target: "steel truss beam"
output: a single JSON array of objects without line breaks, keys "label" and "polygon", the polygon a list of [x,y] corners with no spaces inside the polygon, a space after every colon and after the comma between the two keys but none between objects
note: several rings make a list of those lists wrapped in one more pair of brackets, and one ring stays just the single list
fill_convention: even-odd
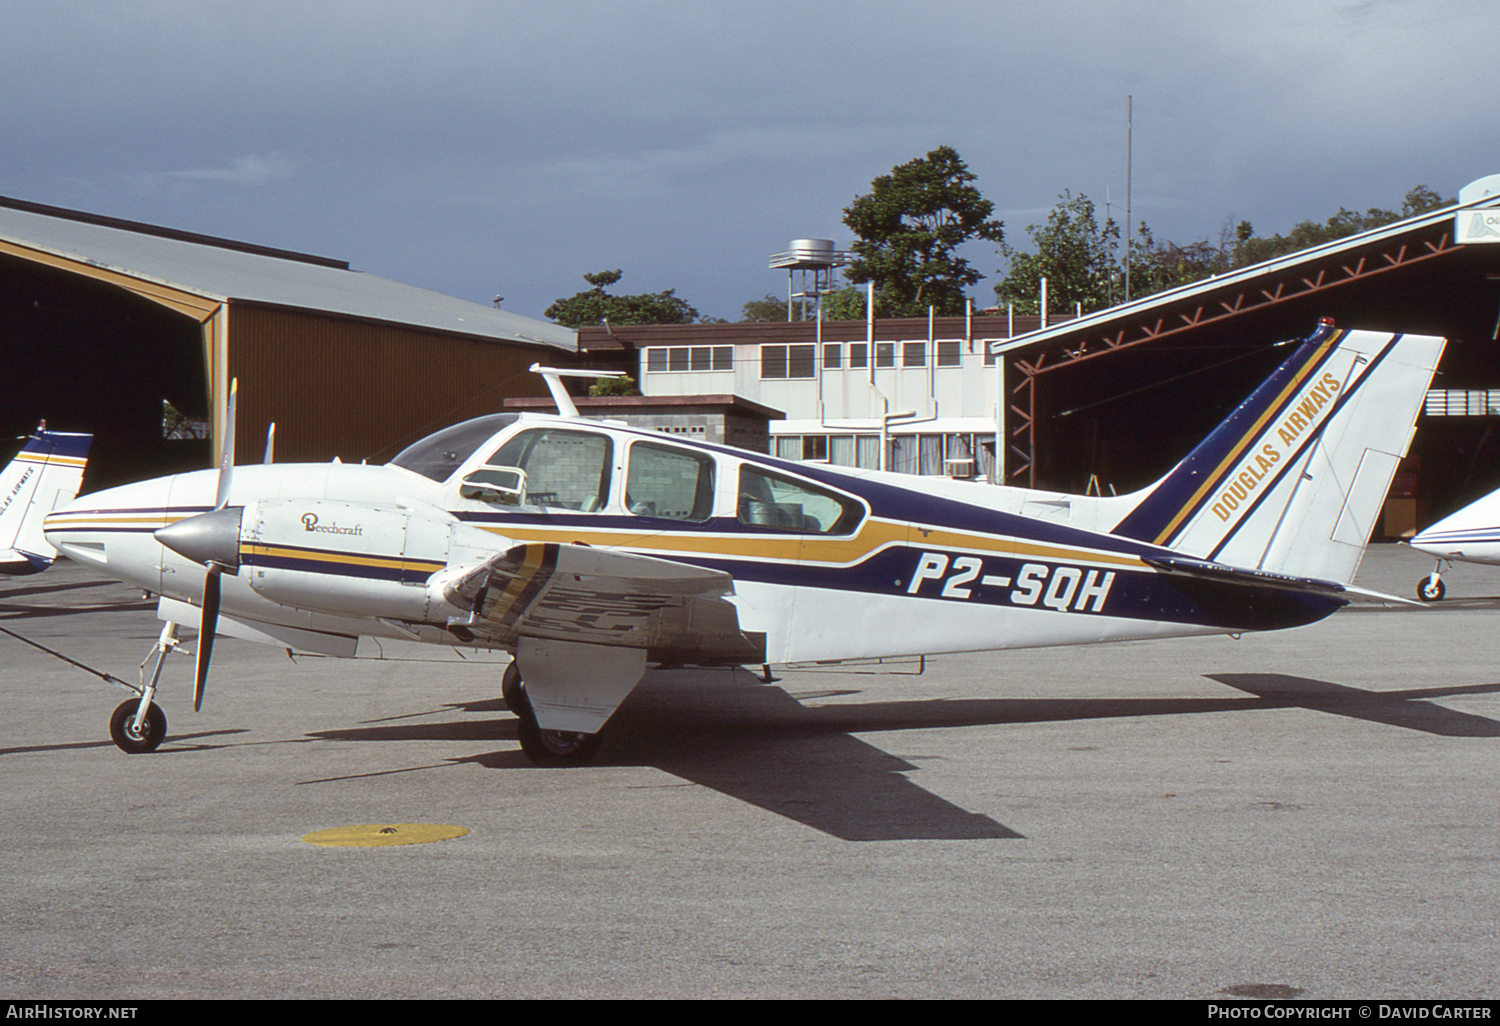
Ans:
[{"label": "steel truss beam", "polygon": [[1039,376],[1145,344],[1153,343],[1223,320],[1297,300],[1461,251],[1464,247],[1453,243],[1450,222],[1423,235],[1390,239],[1361,250],[1330,255],[1324,262],[1311,262],[1283,268],[1279,273],[1231,284],[1222,291],[1197,291],[1181,300],[1170,300],[1130,318],[1098,324],[1073,336],[1056,338],[1028,356],[1014,358],[1011,365],[1019,377],[1019,384],[1012,389],[1014,422],[1010,450],[1017,464],[1006,469],[1005,481],[1036,487],[1036,380]]}]

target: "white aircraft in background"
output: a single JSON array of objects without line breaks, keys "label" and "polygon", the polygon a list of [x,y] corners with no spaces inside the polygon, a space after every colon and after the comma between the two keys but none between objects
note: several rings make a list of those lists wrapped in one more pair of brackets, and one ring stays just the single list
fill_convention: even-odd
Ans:
[{"label": "white aircraft in background", "polygon": [[1351,583],[1445,342],[1440,338],[1336,329],[1327,321],[1225,421],[1161,481],[1133,495],[1092,498],[791,461],[580,418],[553,370],[544,372],[562,415],[494,415],[458,424],[413,445],[386,465],[252,465],[180,474],[88,495],[46,519],[46,538],[79,563],[157,594],[163,627],[150,677],[113,715],[111,734],[125,752],[152,751],[165,736],[166,720],[152,698],[179,623],[200,629],[193,707],[200,706],[215,632],[303,651],[355,657],[370,640],[403,639],[512,653],[502,684],[525,754],[538,763],[582,763],[596,752],[604,725],[651,664],[667,667],[785,663],[1090,643],[1284,628],[1316,622],[1363,593]]},{"label": "white aircraft in background", "polygon": [[1409,540],[1410,547],[1437,557],[1433,571],[1417,581],[1417,594],[1424,601],[1440,601],[1447,591],[1441,579],[1442,565],[1459,561],[1500,566],[1500,489],[1483,497],[1424,529]]},{"label": "white aircraft in background", "polygon": [[42,526],[45,515],[76,497],[82,480],[92,436],[88,434],[47,431],[44,421],[0,473],[0,574],[20,576],[37,573],[47,569],[57,557],[57,550],[45,539]]}]

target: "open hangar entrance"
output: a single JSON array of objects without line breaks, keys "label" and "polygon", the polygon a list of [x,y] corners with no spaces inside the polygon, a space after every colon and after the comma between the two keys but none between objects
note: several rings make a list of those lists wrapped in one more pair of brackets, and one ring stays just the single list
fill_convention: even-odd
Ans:
[{"label": "open hangar entrance", "polygon": [[[226,429],[230,381],[238,379],[235,461],[258,462],[264,457],[269,424],[277,424],[275,452],[278,461],[387,460],[408,443],[459,420],[502,410],[506,397],[544,395],[546,386],[527,369],[535,362],[571,365],[577,361],[575,331],[358,272],[339,261],[0,197],[0,396],[0,429],[22,437],[45,418],[51,428],[94,433],[84,492],[174,471],[209,467]],[[193,438],[168,437],[179,418],[194,425]]]},{"label": "open hangar entrance", "polygon": [[118,286],[0,252],[0,421],[0,437],[15,438],[28,434],[44,419],[51,429],[94,433],[85,488],[92,490],[154,474],[210,465],[209,440],[164,437],[164,401],[189,418],[206,423],[210,414],[201,327],[195,319]]},{"label": "open hangar entrance", "polygon": [[1277,342],[1306,338],[1324,317],[1344,328],[1441,335],[1449,339],[1427,406],[1388,503],[1384,536],[1401,536],[1500,485],[1500,416],[1469,404],[1474,415],[1438,415],[1443,394],[1500,389],[1500,244],[1456,244],[1454,208],[1429,215],[1083,318],[1012,343],[1005,353],[1008,398],[1006,472],[1008,483],[1074,492],[1096,489],[1124,493],[1147,485],[1172,468],[1292,352]]}]

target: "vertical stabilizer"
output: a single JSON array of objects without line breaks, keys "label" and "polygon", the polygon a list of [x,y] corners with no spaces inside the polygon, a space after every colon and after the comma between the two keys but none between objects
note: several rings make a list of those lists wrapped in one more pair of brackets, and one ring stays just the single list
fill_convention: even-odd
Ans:
[{"label": "vertical stabilizer", "polygon": [[0,473],[0,574],[30,574],[46,569],[56,558],[58,551],[45,540],[42,530],[42,519],[55,508],[72,500],[80,488],[92,435],[48,431],[43,424],[26,442],[20,451]]},{"label": "vertical stabilizer", "polygon": [[1114,534],[1162,545],[1192,557],[1248,569],[1350,583],[1375,525],[1398,463],[1407,451],[1426,391],[1445,344],[1442,338],[1363,331],[1340,331],[1325,323],[1207,439],[1155,486],[1115,529]]}]

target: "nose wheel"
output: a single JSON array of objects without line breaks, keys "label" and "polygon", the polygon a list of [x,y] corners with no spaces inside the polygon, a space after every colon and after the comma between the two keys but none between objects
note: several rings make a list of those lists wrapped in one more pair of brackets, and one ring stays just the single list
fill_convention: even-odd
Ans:
[{"label": "nose wheel", "polygon": [[[140,665],[141,685],[137,692],[138,697],[128,700],[116,708],[110,719],[110,735],[115,744],[125,753],[136,754],[155,751],[166,735],[167,723],[164,713],[153,701],[167,655],[178,646],[177,625],[168,621],[164,626],[157,642]],[[146,673],[147,664],[153,664],[148,682]]]},{"label": "nose wheel", "polygon": [[154,751],[165,737],[167,726],[166,719],[161,709],[153,702],[148,702],[142,716],[141,700],[131,699],[117,707],[110,719],[110,735],[115,744],[124,752],[134,754]]},{"label": "nose wheel", "polygon": [[1438,560],[1430,574],[1418,580],[1416,591],[1417,595],[1423,602],[1434,602],[1442,600],[1445,595],[1446,589],[1441,579],[1442,560]]}]

